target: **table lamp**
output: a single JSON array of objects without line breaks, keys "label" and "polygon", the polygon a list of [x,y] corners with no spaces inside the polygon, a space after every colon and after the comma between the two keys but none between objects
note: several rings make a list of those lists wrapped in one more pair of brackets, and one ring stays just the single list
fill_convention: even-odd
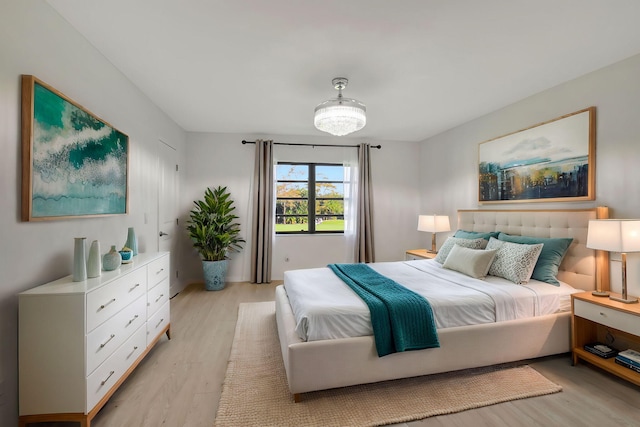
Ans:
[{"label": "table lamp", "polygon": [[626,254],[630,252],[640,252],[640,220],[618,219],[605,219],[601,220],[589,220],[588,233],[586,246],[592,249],[603,250],[611,252],[618,252],[621,254],[622,268],[622,293],[621,297],[610,296],[610,299],[625,303],[637,303],[638,299],[633,297],[629,298],[627,292]]},{"label": "table lamp", "polygon": [[450,231],[449,217],[445,215],[419,215],[417,231],[430,232],[432,233],[432,247],[430,252],[435,253],[437,252],[436,247],[436,233]]}]

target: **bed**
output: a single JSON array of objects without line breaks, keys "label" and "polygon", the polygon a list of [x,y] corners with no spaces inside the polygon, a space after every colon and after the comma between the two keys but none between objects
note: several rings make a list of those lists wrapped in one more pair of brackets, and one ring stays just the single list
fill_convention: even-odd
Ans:
[{"label": "bed", "polygon": [[[379,358],[374,337],[370,335],[325,339],[321,336],[308,340],[301,338],[300,324],[296,318],[286,290],[288,280],[294,280],[285,272],[285,283],[276,288],[276,322],[289,388],[297,402],[303,393],[326,389],[480,367],[570,352],[570,310],[560,310],[547,314],[543,311],[534,317],[517,316],[511,320],[437,328],[439,347],[394,353]],[[608,289],[608,259],[607,254],[586,248],[588,220],[608,217],[608,208],[601,207],[590,209],[562,210],[458,210],[458,229],[476,232],[500,232],[515,236],[527,236],[543,238],[573,238],[559,268],[556,279],[578,290]],[[310,283],[327,276],[319,269],[309,269],[307,277]],[[398,262],[406,270],[423,264],[412,262]],[[389,266],[381,265],[382,271]]]}]

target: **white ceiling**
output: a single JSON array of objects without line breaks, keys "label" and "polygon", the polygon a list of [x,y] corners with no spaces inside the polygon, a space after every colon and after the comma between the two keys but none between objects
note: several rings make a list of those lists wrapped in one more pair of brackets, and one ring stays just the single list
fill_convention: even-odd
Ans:
[{"label": "white ceiling", "polygon": [[640,0],[207,0],[47,0],[60,14],[158,106],[187,131],[300,135],[326,135],[313,127],[313,110],[318,103],[337,95],[331,84],[332,77],[343,76],[351,80],[343,95],[366,103],[368,115],[367,127],[352,136],[390,140],[419,141],[541,91],[636,54],[640,53]]}]

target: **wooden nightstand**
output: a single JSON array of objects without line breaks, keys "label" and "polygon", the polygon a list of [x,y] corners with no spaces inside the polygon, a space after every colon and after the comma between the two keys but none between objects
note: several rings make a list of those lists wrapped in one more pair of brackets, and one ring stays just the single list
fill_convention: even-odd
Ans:
[{"label": "wooden nightstand", "polygon": [[572,343],[573,365],[577,364],[579,359],[586,361],[635,384],[640,386],[640,374],[615,363],[614,358],[604,359],[585,350],[584,345],[596,342],[600,342],[621,351],[631,348],[635,350],[640,350],[640,304],[626,304],[611,300],[606,297],[597,297],[588,292],[572,294]]},{"label": "wooden nightstand", "polygon": [[434,259],[438,254],[424,249],[414,249],[412,250],[407,250],[405,253],[405,260]]}]

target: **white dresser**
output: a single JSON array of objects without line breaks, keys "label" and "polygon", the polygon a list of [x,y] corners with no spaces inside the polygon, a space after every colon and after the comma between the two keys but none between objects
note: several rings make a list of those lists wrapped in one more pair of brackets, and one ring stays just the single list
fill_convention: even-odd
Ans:
[{"label": "white dresser", "polygon": [[164,333],[170,338],[169,265],[169,252],[138,254],[132,263],[123,265],[117,270],[102,273],[100,277],[74,283],[70,275],[19,294],[19,403],[20,427],[32,422],[57,421],[79,421],[81,426],[89,427],[91,420]]}]

